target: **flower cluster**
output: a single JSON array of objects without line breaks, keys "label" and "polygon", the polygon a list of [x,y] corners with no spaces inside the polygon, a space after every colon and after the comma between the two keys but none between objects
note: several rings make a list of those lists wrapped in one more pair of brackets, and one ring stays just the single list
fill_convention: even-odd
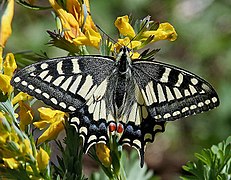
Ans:
[{"label": "flower cluster", "polygon": [[[126,14],[125,16],[119,17],[116,19],[115,23],[114,23],[118,30],[120,34],[123,38],[119,38],[118,41],[119,42],[114,45],[114,48],[118,51],[122,46],[126,46],[133,50],[137,50],[142,48],[146,46],[147,44],[155,42],[161,40],[166,40],[175,41],[177,37],[177,33],[172,25],[166,22],[167,23],[156,23],[150,20],[150,15],[145,18],[141,20],[136,22],[136,28],[133,28],[131,24],[129,22],[129,18]],[[138,53],[134,53],[131,58],[138,58],[139,54]]]},{"label": "flower cluster", "polygon": [[1,68],[0,70],[1,74],[0,72],[0,90],[5,94],[9,94],[13,91],[13,87],[10,85],[10,81],[13,75],[13,73],[17,67],[14,57],[15,56],[11,53],[9,53],[7,54],[5,59],[3,61],[2,52],[3,49],[0,46],[0,64],[1,62],[0,67]]},{"label": "flower cluster", "polygon": [[[41,146],[39,150],[36,150],[34,141],[16,127],[9,116],[9,115],[3,112],[0,112],[0,160],[4,163],[0,163],[0,171],[8,177],[15,177],[14,174],[27,174],[27,177],[36,178],[45,177],[40,175],[46,171],[46,169],[49,163],[50,158],[48,154]],[[15,173],[9,175],[7,169],[14,170]]]},{"label": "flower cluster", "polygon": [[3,48],[4,48],[7,41],[12,32],[11,23],[12,23],[14,8],[14,0],[9,0],[4,11],[3,10],[2,16],[0,20],[0,83],[0,89],[3,94],[10,94],[13,90],[12,86],[10,84],[11,77],[13,76],[13,73],[17,67],[16,63],[15,62],[14,55],[11,53],[7,54],[5,59],[3,62]]},{"label": "flower cluster", "polygon": [[39,144],[46,141],[51,140],[56,138],[60,132],[64,129],[65,117],[65,113],[61,111],[57,110],[53,110],[49,108],[46,108],[42,107],[37,110],[39,111],[41,120],[38,121],[33,123],[35,127],[39,128],[41,130],[46,129],[43,134],[39,137],[37,143]]},{"label": "flower cluster", "polygon": [[[4,9],[0,20],[1,24],[0,29],[0,94],[1,98],[0,107],[0,172],[0,177],[6,177],[10,179],[20,178],[25,179],[31,178],[34,179],[44,178],[48,177],[48,169],[50,157],[48,153],[48,149],[41,146],[37,149],[34,140],[28,132],[28,126],[32,123],[33,119],[33,112],[30,106],[26,102],[33,98],[26,94],[21,92],[14,96],[13,95],[14,90],[10,83],[12,77],[17,67],[16,61],[13,53],[7,53],[4,58],[3,51],[6,43],[12,32],[11,24],[12,22],[14,11],[14,0],[7,0],[6,3],[5,9]],[[16,109],[18,113],[15,113],[14,108]]]},{"label": "flower cluster", "polygon": [[82,1],[72,0],[66,0],[66,6],[61,7],[56,0],[49,0],[50,3],[57,15],[57,16],[61,22],[62,23],[58,25],[58,30],[64,34],[64,38],[77,46],[85,45],[86,46],[92,46],[98,48],[101,40],[101,37],[90,15],[89,16],[90,11],[89,2],[88,0],[85,0],[84,3]]},{"label": "flower cluster", "polygon": [[[6,6],[5,10],[1,11],[2,15],[1,19],[0,20],[0,48],[3,47],[5,47],[5,45],[7,41],[7,40],[11,34],[12,32],[11,24],[12,22],[14,11],[14,0],[9,0]],[[1,60],[0,62],[1,63],[2,63]],[[0,63],[0,67],[1,67],[1,65]]]}]

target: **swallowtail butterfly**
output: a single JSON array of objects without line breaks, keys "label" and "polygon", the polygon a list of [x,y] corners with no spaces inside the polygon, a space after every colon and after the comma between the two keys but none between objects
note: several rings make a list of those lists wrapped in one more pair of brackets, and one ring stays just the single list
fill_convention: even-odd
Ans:
[{"label": "swallowtail butterfly", "polygon": [[148,142],[153,142],[156,133],[165,131],[164,125],[166,121],[172,121],[184,117],[210,110],[219,105],[219,100],[216,92],[210,84],[196,75],[187,71],[174,66],[155,61],[151,59],[145,60],[139,59],[131,60],[128,47],[122,47],[116,58],[104,56],[86,56],[66,57],[47,60],[33,64],[17,72],[11,82],[13,86],[43,101],[54,108],[69,113],[69,123],[73,125],[83,138],[83,146],[85,153],[94,143],[108,143],[111,135],[118,135],[118,143],[122,145],[126,144],[136,148],[139,152],[141,159],[141,167],[143,164],[145,147]]}]

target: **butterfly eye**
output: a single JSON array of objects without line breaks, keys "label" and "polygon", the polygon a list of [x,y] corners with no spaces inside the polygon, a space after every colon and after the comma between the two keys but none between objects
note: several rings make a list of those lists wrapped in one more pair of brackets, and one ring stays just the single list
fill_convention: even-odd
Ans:
[{"label": "butterfly eye", "polygon": [[125,53],[129,54],[131,51],[131,49],[127,47],[124,47],[124,53]]},{"label": "butterfly eye", "polygon": [[124,52],[124,47],[122,47],[121,49],[120,47],[119,53],[122,52]]},{"label": "butterfly eye", "polygon": [[129,54],[131,50],[131,49],[125,46],[121,47],[123,48],[120,48],[119,52],[124,52],[122,53],[127,54],[128,53]]}]

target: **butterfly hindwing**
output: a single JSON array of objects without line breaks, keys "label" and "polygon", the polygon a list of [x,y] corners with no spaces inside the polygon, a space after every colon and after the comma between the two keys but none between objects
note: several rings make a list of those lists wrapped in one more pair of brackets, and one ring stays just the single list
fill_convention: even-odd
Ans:
[{"label": "butterfly hindwing", "polygon": [[89,114],[88,109],[87,111],[87,106],[85,106],[78,111],[74,113],[70,113],[69,116],[69,121],[70,125],[72,125],[80,135],[82,137],[83,143],[83,150],[85,154],[89,149],[90,147],[96,143],[103,143],[105,144],[109,142],[109,138],[107,132],[107,128],[108,124],[105,119],[100,119],[96,121],[93,120],[93,114]]},{"label": "butterfly hindwing", "polygon": [[169,121],[174,120],[194,114],[209,110],[219,105],[218,97],[212,86],[204,80],[194,74],[184,70],[177,67],[154,61],[135,60],[132,65],[133,67],[133,76],[141,90],[145,103],[150,114],[154,120],[159,121]]},{"label": "butterfly hindwing", "polygon": [[148,111],[145,101],[141,92],[141,90],[135,81],[135,80],[132,76],[131,78],[127,80],[127,87],[124,100],[124,105],[123,103],[120,113],[119,111],[120,116],[119,118],[120,122],[123,126],[124,130],[122,136],[120,137],[119,144],[124,145],[128,145],[133,147],[137,149],[139,153],[141,160],[141,166],[143,166],[144,160],[144,155],[146,144],[154,141],[155,137],[155,135],[159,132],[164,132],[165,130],[165,122],[163,121],[158,122],[153,119]]}]

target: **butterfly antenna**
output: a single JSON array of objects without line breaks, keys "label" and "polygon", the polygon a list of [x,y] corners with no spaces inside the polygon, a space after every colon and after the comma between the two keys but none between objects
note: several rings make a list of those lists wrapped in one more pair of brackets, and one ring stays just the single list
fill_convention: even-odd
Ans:
[{"label": "butterfly antenna", "polygon": [[101,27],[96,24],[96,26],[102,33],[108,37],[108,39],[110,39],[114,44],[117,43],[114,39],[109,36]]},{"label": "butterfly antenna", "polygon": [[[118,44],[121,46],[124,46],[118,42],[117,42],[106,33],[101,27],[96,24],[96,26],[106,37],[114,43],[115,44],[113,45]],[[116,52],[116,48],[114,48],[114,54],[118,54]]]}]

